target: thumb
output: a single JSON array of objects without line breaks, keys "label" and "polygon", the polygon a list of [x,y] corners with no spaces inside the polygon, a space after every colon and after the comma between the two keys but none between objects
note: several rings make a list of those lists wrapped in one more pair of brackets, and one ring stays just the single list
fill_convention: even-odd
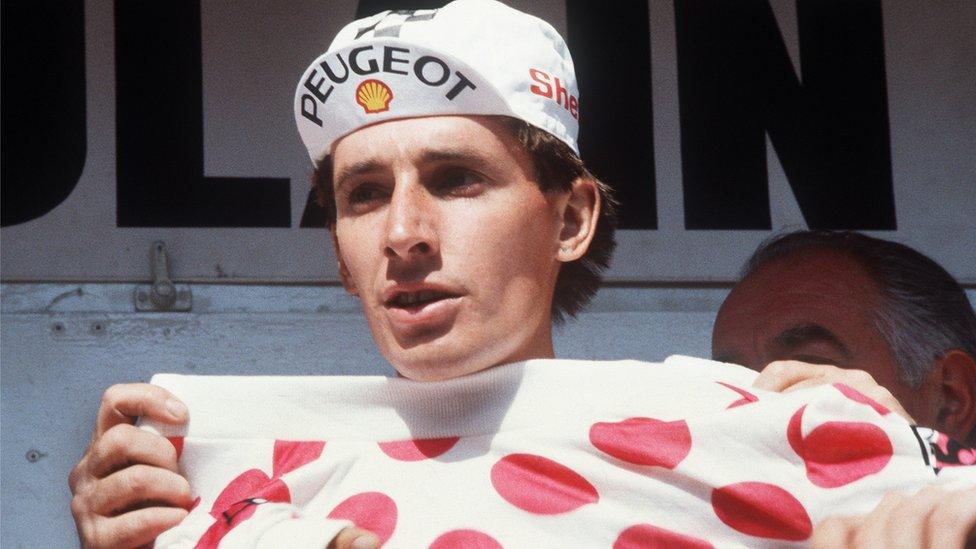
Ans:
[{"label": "thumb", "polygon": [[381,544],[379,537],[371,532],[353,527],[343,529],[330,544],[327,549],[378,549]]}]

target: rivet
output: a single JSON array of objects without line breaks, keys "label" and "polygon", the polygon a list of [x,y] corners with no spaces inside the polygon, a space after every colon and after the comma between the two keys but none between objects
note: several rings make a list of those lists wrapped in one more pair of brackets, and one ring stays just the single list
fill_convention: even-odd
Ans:
[{"label": "rivet", "polygon": [[46,456],[47,454],[41,452],[35,449],[30,449],[26,454],[26,458],[28,462],[33,463],[37,462],[42,458]]}]

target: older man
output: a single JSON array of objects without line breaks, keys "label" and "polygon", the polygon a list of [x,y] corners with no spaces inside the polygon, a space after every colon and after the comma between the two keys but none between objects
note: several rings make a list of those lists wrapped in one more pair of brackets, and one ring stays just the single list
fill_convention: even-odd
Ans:
[{"label": "older man", "polygon": [[[832,372],[836,368],[856,370],[855,377],[865,372],[895,396],[919,424],[936,428],[956,440],[931,441],[937,459],[973,463],[976,453],[959,446],[976,446],[976,314],[961,287],[946,271],[928,257],[904,245],[850,232],[800,231],[776,237],[762,245],[747,262],[742,277],[720,309],[713,331],[712,352],[716,359],[745,365],[758,371],[769,385],[802,387],[811,383],[811,371]],[[868,516],[830,519],[819,527],[814,539],[823,546],[866,546],[905,543],[957,547],[967,535],[976,537],[976,493],[927,491],[914,497],[892,494]]]},{"label": "older man", "polygon": [[[920,425],[934,427],[961,442],[976,443],[976,314],[959,284],[935,262],[907,246],[854,233],[807,231],[783,235],[761,246],[746,265],[743,276],[720,308],[713,330],[712,353],[715,359],[745,365],[758,371],[777,361],[796,361],[862,370],[890,391]],[[778,375],[803,375],[803,367],[795,363],[777,365]]]}]

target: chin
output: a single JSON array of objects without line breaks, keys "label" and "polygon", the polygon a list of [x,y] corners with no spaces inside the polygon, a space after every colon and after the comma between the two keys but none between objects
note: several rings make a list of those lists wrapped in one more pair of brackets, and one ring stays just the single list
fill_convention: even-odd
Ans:
[{"label": "chin", "polygon": [[489,368],[495,364],[487,357],[477,353],[465,353],[455,349],[446,349],[441,346],[428,343],[410,348],[385,349],[383,353],[390,363],[402,377],[416,381],[438,381],[456,378],[475,373]]}]

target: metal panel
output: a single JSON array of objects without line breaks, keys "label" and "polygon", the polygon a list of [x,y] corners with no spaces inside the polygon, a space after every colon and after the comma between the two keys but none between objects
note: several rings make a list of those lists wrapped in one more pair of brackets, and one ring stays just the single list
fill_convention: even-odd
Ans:
[{"label": "metal panel", "polygon": [[[112,383],[144,381],[157,372],[208,374],[393,374],[375,348],[356,301],[335,286],[317,287],[195,285],[193,313],[133,313],[132,285],[5,284],[1,286],[0,356],[2,428],[0,446],[3,527],[0,542],[5,547],[69,547],[75,544],[66,477],[86,447],[102,391]],[[723,289],[608,289],[601,292],[589,312],[555,332],[558,356],[585,358],[639,358],[657,361],[672,353],[707,355],[712,318],[725,293]]]}]

